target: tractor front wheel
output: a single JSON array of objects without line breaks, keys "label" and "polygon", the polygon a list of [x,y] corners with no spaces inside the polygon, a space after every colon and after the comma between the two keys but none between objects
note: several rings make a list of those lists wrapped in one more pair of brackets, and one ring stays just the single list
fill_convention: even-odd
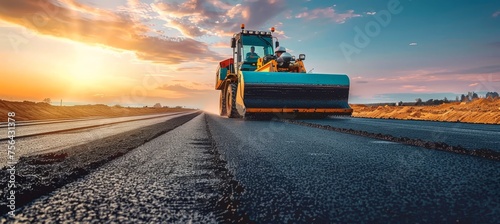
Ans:
[{"label": "tractor front wheel", "polygon": [[219,115],[222,116],[227,116],[226,98],[226,95],[223,90],[222,92],[221,90],[220,94],[219,109]]},{"label": "tractor front wheel", "polygon": [[226,95],[226,108],[227,116],[230,118],[239,118],[240,116],[236,108],[236,97],[237,83],[233,82],[235,83],[231,83],[227,86]]}]

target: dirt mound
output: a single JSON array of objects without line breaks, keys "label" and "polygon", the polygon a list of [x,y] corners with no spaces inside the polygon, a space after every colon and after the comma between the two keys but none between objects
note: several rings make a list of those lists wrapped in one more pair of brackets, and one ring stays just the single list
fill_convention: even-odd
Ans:
[{"label": "dirt mound", "polygon": [[111,117],[130,116],[151,114],[171,112],[181,111],[185,111],[188,109],[178,108],[132,108],[116,106],[111,107],[106,105],[90,105],[68,106],[55,106],[45,103],[38,103],[26,101],[22,102],[4,101],[0,99],[0,114],[4,114],[4,116],[0,118],[0,122],[7,122],[7,113],[11,112],[15,112],[16,116],[15,117],[16,121],[38,120],[61,119],[83,118],[94,117]]},{"label": "dirt mound", "polygon": [[455,102],[432,106],[377,106],[355,105],[350,105],[354,109],[353,116],[356,117],[377,118],[392,119],[415,120],[445,121],[450,122],[480,123],[487,124],[500,124],[500,98],[490,99],[482,98],[467,102]]}]

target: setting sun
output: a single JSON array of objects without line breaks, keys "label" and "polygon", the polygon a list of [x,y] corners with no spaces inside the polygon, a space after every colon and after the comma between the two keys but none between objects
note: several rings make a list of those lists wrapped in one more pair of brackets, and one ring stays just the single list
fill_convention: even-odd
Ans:
[{"label": "setting sun", "polygon": [[105,85],[106,83],[101,83],[103,76],[111,76],[112,69],[108,69],[112,66],[106,64],[102,55],[92,52],[92,50],[83,50],[84,47],[77,47],[80,48],[76,50],[75,55],[68,56],[72,58],[67,67],[67,71],[61,71],[71,76],[71,79],[76,86],[84,87],[85,86]]}]

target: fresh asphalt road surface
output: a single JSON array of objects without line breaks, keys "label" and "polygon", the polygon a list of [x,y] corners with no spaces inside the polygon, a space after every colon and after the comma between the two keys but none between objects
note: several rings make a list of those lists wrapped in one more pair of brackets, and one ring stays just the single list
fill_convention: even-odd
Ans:
[{"label": "fresh asphalt road surface", "polygon": [[18,211],[18,220],[55,222],[62,221],[89,221],[105,222],[111,220],[129,222],[211,222],[216,220],[216,215],[205,210],[203,201],[220,196],[213,190],[219,184],[218,180],[209,178],[212,171],[199,168],[207,162],[207,155],[195,143],[209,138],[204,117],[207,116],[209,130],[221,155],[227,162],[227,167],[244,189],[238,208],[249,215],[250,219],[260,223],[286,223],[290,221],[301,223],[347,223],[372,222],[389,223],[393,222],[428,223],[495,223],[500,212],[500,163],[496,161],[376,140],[368,138],[274,121],[252,121],[224,118],[206,113],[107,164],[88,175],[55,191],[48,196],[36,200]]},{"label": "fresh asphalt road surface", "polygon": [[[168,113],[162,114],[139,116],[117,118],[97,119],[90,120],[49,124],[40,124],[29,126],[16,127],[16,134],[22,135],[28,133],[42,133],[50,131],[104,124],[110,124],[110,125],[68,132],[64,132],[47,135],[43,135],[24,138],[16,138],[16,158],[23,156],[51,152],[90,142],[97,139],[106,137],[125,132],[131,130],[159,123],[180,116],[187,114],[185,113]],[[0,153],[0,168],[7,164],[7,153]],[[7,145],[7,140],[0,141],[0,145]],[[127,122],[122,122],[136,119],[146,119]],[[124,123],[111,124],[115,122],[121,122]]]},{"label": "fresh asphalt road surface", "polygon": [[209,126],[221,153],[227,161],[236,178],[246,189],[241,203],[252,219],[262,223],[297,221],[304,223],[310,222],[314,218],[320,222],[420,222],[427,223],[458,222],[489,223],[496,222],[500,211],[500,162],[382,141],[363,137],[307,127],[276,122],[236,120],[209,116]]},{"label": "fresh asphalt road surface", "polygon": [[397,137],[407,137],[415,139],[419,139],[436,142],[443,142],[449,145],[457,146],[460,145],[468,149],[478,149],[485,148],[500,152],[500,125],[492,125],[444,122],[423,121],[403,120],[390,120],[380,119],[331,117],[331,118],[320,120],[304,120],[305,122],[331,126],[341,128],[367,131],[367,132],[387,134]]}]

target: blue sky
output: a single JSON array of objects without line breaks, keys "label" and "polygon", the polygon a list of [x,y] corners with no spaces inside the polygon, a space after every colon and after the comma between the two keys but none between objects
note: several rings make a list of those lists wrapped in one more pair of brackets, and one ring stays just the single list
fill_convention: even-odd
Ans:
[{"label": "blue sky", "polygon": [[[351,79],[351,103],[412,101],[416,98],[441,98],[445,96],[452,100],[457,95],[471,91],[479,92],[500,91],[500,1],[475,1],[392,0],[354,1],[299,0],[295,1],[273,0],[176,0],[168,1],[146,0],[113,0],[109,1],[87,0],[0,1],[0,54],[3,59],[1,77],[4,81],[0,98],[14,100],[41,100],[47,97],[73,102],[137,105],[160,103],[167,105],[182,105],[201,108],[213,108],[217,106],[218,91],[212,90],[217,62],[230,56],[229,39],[243,22],[248,29],[265,30],[275,26],[281,44],[293,54],[306,53],[306,69],[316,73],[346,73]],[[45,84],[33,85],[33,79]]]}]

